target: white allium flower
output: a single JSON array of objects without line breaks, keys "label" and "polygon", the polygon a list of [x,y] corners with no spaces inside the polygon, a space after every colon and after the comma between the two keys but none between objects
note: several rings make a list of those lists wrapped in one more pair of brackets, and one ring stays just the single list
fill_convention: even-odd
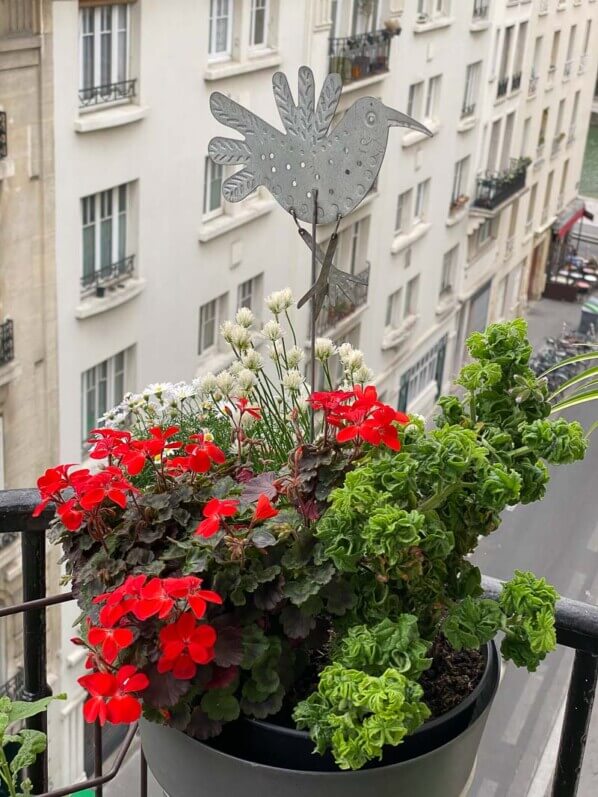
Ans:
[{"label": "white allium flower", "polygon": [[236,377],[241,370],[243,370],[243,365],[237,360],[235,360],[229,367],[229,369],[230,373],[234,375]]},{"label": "white allium flower", "polygon": [[242,354],[241,361],[242,365],[255,373],[263,369],[263,359],[260,353],[254,349],[250,349]]},{"label": "white allium flower", "polygon": [[263,325],[262,331],[262,335],[267,339],[273,342],[277,341],[281,339],[283,334],[283,330],[281,326],[278,322],[274,320],[270,320]]},{"label": "white allium flower", "polygon": [[250,308],[242,307],[237,310],[236,316],[236,323],[246,328],[250,328],[253,324],[256,318]]},{"label": "white allium flower", "polygon": [[304,350],[297,346],[292,346],[287,353],[287,361],[290,369],[296,369],[304,358],[305,354]]},{"label": "white allium flower", "polygon": [[354,374],[364,366],[364,353],[356,349],[349,352],[343,361],[344,368],[350,373]]},{"label": "white allium flower", "polygon": [[338,347],[338,354],[341,361],[344,364],[347,358],[354,350],[353,345],[347,342],[342,344]]},{"label": "white allium flower", "polygon": [[220,333],[223,338],[227,343],[231,343],[232,334],[232,330],[233,330],[235,326],[234,322],[228,320],[223,322],[220,328]]},{"label": "white allium flower", "polygon": [[331,339],[320,337],[315,339],[315,358],[322,363],[327,361],[335,353],[336,349],[335,345]]},{"label": "white allium flower", "polygon": [[364,384],[369,383],[373,380],[374,372],[367,365],[363,365],[354,372],[354,378],[357,383]]},{"label": "white allium flower", "polygon": [[226,396],[229,396],[233,391],[236,385],[236,380],[233,374],[228,371],[229,370],[224,370],[216,376],[216,381],[218,389]]},{"label": "white allium flower", "polygon": [[239,387],[242,391],[248,393],[252,391],[255,386],[256,382],[256,377],[253,371],[247,368],[242,368],[237,375],[237,379]]},{"label": "white allium flower", "polygon": [[210,395],[217,389],[218,385],[216,377],[213,373],[209,372],[203,376],[194,381],[194,386],[196,383],[196,389],[199,395],[204,397]]},{"label": "white allium flower", "polygon": [[265,302],[268,308],[276,317],[290,308],[294,303],[292,292],[290,288],[285,288],[283,289],[272,293],[266,297]]},{"label": "white allium flower", "polygon": [[234,324],[230,330],[230,339],[228,342],[237,349],[241,351],[247,350],[251,345],[251,333],[249,329],[239,324]]},{"label": "white allium flower", "polygon": [[292,392],[299,392],[305,381],[305,377],[297,370],[290,370],[283,376],[282,383],[284,388]]}]

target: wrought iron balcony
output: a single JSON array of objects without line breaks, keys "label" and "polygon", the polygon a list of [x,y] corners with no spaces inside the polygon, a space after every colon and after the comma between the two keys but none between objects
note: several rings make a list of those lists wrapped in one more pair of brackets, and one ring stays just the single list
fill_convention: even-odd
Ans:
[{"label": "wrought iron balcony", "polygon": [[462,119],[473,116],[475,112],[475,103],[468,104],[464,104],[462,107],[461,116]]},{"label": "wrought iron balcony", "polygon": [[0,37],[29,36],[39,33],[38,0],[3,0],[0,3]]},{"label": "wrought iron balcony", "polygon": [[[352,283],[346,294],[333,306],[325,305],[317,319],[316,326],[316,334],[322,335],[331,329],[366,303],[368,295],[368,284]],[[370,263],[368,262],[365,269],[355,275],[355,277],[365,282],[369,278],[370,270]]]},{"label": "wrought iron balcony", "polygon": [[536,94],[537,89],[539,80],[538,76],[533,73],[530,77],[528,87],[528,96],[532,96]]},{"label": "wrought iron balcony", "polygon": [[514,92],[520,89],[522,76],[521,70],[511,76],[511,83],[510,92]]},{"label": "wrought iron balcony", "polygon": [[0,160],[6,158],[8,150],[7,143],[7,119],[6,112],[0,110]]},{"label": "wrought iron balcony", "polygon": [[14,329],[13,320],[9,318],[4,321],[0,326],[0,366],[5,365],[14,360]]},{"label": "wrought iron balcony", "polygon": [[509,85],[509,78],[510,77],[506,76],[498,80],[497,89],[497,98],[504,97],[507,93]]},{"label": "wrought iron balcony", "polygon": [[507,201],[507,200],[525,187],[527,168],[530,162],[528,158],[512,159],[509,168],[503,171],[495,172],[487,172],[478,177],[476,196],[473,203],[474,207],[489,211],[494,211]]},{"label": "wrought iron balcony", "polygon": [[564,66],[563,75],[563,79],[568,79],[571,75],[573,63],[573,59],[570,59],[565,62]]},{"label": "wrought iron balcony", "polygon": [[19,667],[13,676],[4,683],[0,685],[0,697],[9,697],[9,699],[13,701],[22,699],[24,684],[24,679],[23,668]]},{"label": "wrought iron balcony", "polygon": [[340,74],[344,85],[358,81],[374,75],[389,72],[389,63],[391,40],[394,35],[398,35],[401,30],[393,31],[384,29],[376,31],[347,37],[329,39],[329,72]]},{"label": "wrought iron balcony", "polygon": [[489,8],[489,0],[474,0],[473,13],[473,19],[477,21],[486,20],[488,16]]},{"label": "wrought iron balcony", "polygon": [[84,274],[81,279],[81,291],[82,295],[88,295],[95,292],[96,295],[100,297],[104,295],[106,289],[124,281],[132,276],[134,272],[134,266],[135,256],[131,255],[110,265],[97,270],[88,274]]},{"label": "wrought iron balcony", "polygon": [[[51,693],[47,681],[46,630],[46,609],[74,600],[70,592],[46,596],[46,530],[54,512],[49,506],[39,518],[32,518],[32,512],[39,499],[37,490],[0,491],[0,535],[17,530],[21,537],[23,584],[23,603],[0,608],[0,618],[21,614],[23,623],[23,662],[21,699],[32,702]],[[563,598],[557,602],[556,611],[557,644],[576,650],[571,674],[552,791],[553,797],[575,797],[579,781],[598,677],[598,607]],[[61,787],[48,793],[47,752],[42,753],[28,770],[33,786],[33,793],[42,797],[63,797],[88,789],[96,789],[96,797],[102,796],[102,786],[117,776],[136,733],[136,725],[130,728],[109,772],[104,775],[102,750],[103,728],[97,723],[94,727],[94,775],[86,781]],[[501,590],[501,581],[484,577],[482,585],[488,598],[497,599]],[[147,767],[141,750],[139,780],[140,797],[147,796]],[[47,732],[46,714],[41,714],[24,721],[28,728]]]},{"label": "wrought iron balcony", "polygon": [[79,107],[83,109],[111,103],[129,102],[136,97],[136,79],[132,79],[94,87],[84,88],[79,90]]}]

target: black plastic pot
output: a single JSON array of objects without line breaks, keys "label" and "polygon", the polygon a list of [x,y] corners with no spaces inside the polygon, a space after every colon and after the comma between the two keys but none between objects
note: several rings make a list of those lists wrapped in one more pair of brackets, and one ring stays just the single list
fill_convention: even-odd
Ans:
[{"label": "black plastic pot", "polygon": [[355,772],[339,771],[331,757],[313,755],[313,744],[307,734],[272,722],[244,719],[230,725],[218,738],[206,743],[199,742],[176,730],[142,720],[140,724],[143,747],[150,769],[169,797],[231,797],[238,794],[249,797],[361,797],[365,794],[387,797],[406,795],[410,797],[464,797],[468,792],[474,771],[477,752],[489,710],[499,682],[500,666],[494,642],[486,646],[486,668],[478,686],[461,704],[441,717],[426,723],[400,745],[386,750],[382,761]]}]

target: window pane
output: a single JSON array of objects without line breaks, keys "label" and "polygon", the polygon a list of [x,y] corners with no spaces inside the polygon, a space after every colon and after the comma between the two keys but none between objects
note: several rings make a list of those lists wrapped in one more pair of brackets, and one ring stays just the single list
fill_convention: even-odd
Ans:
[{"label": "window pane", "polygon": [[101,85],[107,85],[112,83],[112,7],[109,6],[100,8],[101,17],[100,54],[100,77]]},{"label": "window pane", "polygon": [[113,383],[113,397],[112,401],[113,407],[120,402],[124,396],[125,382],[125,351],[116,354],[113,361],[114,376]]},{"label": "window pane", "polygon": [[82,88],[84,89],[93,87],[94,83],[94,9],[81,9],[81,28],[82,32],[81,49],[82,68],[81,72]]},{"label": "window pane", "polygon": [[91,225],[83,228],[83,275],[84,277],[93,275],[95,268],[95,225]]},{"label": "window pane", "polygon": [[97,367],[97,396],[96,419],[99,419],[108,409],[108,362],[105,361],[98,366]]},{"label": "window pane", "polygon": [[266,24],[267,0],[252,0],[252,16],[251,20],[252,32],[251,44],[255,46],[266,44]]},{"label": "window pane", "polygon": [[127,186],[123,185],[118,188],[119,199],[118,236],[118,260],[121,261],[126,257],[126,246],[127,224],[126,204]]},{"label": "window pane", "polygon": [[222,199],[221,191],[222,187],[223,165],[212,163],[211,166],[210,191],[210,205],[209,210],[211,211],[216,210],[221,207]]}]

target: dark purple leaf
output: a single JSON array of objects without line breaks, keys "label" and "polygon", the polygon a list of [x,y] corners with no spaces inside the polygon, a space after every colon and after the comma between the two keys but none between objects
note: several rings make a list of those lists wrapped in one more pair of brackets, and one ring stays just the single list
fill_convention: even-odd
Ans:
[{"label": "dark purple leaf", "polygon": [[240,498],[242,504],[246,505],[257,502],[260,495],[265,494],[271,501],[278,495],[274,483],[278,476],[277,472],[264,472],[244,482],[243,491]]},{"label": "dark purple leaf", "polygon": [[251,536],[251,541],[256,548],[266,548],[276,544],[276,539],[273,534],[264,529],[256,529]]},{"label": "dark purple leaf", "polygon": [[205,741],[216,736],[221,732],[223,725],[221,721],[211,720],[200,708],[196,708],[191,715],[191,719],[187,727],[187,733],[198,740]]},{"label": "dark purple leaf", "polygon": [[191,685],[189,681],[185,680],[175,679],[171,672],[160,674],[154,666],[148,668],[144,671],[149,680],[149,685],[143,693],[143,699],[150,707],[157,708],[162,708],[174,706],[189,690]]},{"label": "dark purple leaf", "polygon": [[214,662],[220,667],[227,667],[240,665],[243,658],[243,636],[242,629],[238,626],[226,626],[222,628],[217,628],[217,640],[214,649]]}]

